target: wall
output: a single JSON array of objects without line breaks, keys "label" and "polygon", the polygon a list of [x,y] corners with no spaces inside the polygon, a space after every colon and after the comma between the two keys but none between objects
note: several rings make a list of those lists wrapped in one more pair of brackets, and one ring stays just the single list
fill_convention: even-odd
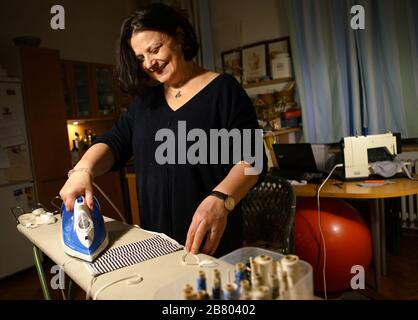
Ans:
[{"label": "wall", "polygon": [[244,45],[289,35],[288,22],[285,11],[285,0],[265,0],[261,1],[247,0],[212,0],[209,2],[213,37],[213,41],[215,61],[217,71],[222,71],[221,52]]},{"label": "wall", "polygon": [[[145,0],[90,0],[86,1],[80,0],[38,0],[34,1],[16,0],[0,0],[0,64],[8,70],[10,76],[19,76],[18,51],[12,41],[13,37],[20,35],[33,35],[41,38],[41,47],[58,49],[62,59],[77,60],[113,64],[115,60],[115,50],[121,24],[125,17],[138,6],[149,1]],[[50,8],[57,3],[65,8],[65,30],[51,30],[50,25],[51,16]]]}]

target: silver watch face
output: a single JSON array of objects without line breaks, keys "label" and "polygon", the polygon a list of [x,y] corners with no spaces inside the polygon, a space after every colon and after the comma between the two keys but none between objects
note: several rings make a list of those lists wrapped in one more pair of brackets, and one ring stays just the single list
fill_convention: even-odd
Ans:
[{"label": "silver watch face", "polygon": [[233,210],[235,206],[235,202],[233,198],[229,196],[225,199],[225,206],[228,211],[232,211]]}]

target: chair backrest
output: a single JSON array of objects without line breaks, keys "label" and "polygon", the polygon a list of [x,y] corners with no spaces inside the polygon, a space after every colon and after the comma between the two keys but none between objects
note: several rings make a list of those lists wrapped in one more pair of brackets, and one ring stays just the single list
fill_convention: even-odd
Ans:
[{"label": "chair backrest", "polygon": [[262,182],[252,189],[242,201],[243,226],[244,240],[244,246],[252,246],[264,248],[284,254],[294,253],[294,241],[293,236],[296,199],[293,188],[288,181],[278,176],[267,174]]}]

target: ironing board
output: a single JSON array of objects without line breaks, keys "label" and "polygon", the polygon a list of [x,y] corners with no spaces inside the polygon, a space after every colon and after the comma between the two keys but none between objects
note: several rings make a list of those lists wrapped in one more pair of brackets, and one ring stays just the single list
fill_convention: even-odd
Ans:
[{"label": "ironing board", "polygon": [[[135,299],[146,300],[166,298],[171,299],[178,299],[182,293],[182,285],[179,281],[178,290],[172,292],[173,296],[161,294],[161,289],[168,288],[179,279],[189,278],[193,286],[199,269],[209,273],[213,272],[213,267],[206,267],[202,268],[196,265],[186,265],[181,262],[185,251],[181,250],[176,252],[103,274],[97,277],[90,290],[91,297],[101,288],[108,284],[117,280],[138,274],[143,277],[142,283],[134,284],[129,284],[125,281],[120,281],[100,292],[98,299],[118,299],[131,300]],[[50,299],[49,289],[51,285],[46,280],[41,261],[41,252],[45,254],[58,265],[65,264],[66,288],[70,289],[68,277],[85,291],[89,289],[93,278],[82,260],[70,261],[72,257],[64,253],[61,241],[61,225],[60,216],[56,214],[57,222],[49,225],[42,225],[37,228],[30,229],[18,224],[18,230],[33,243],[34,258],[45,299]],[[105,221],[109,236],[109,248],[113,248],[155,236],[154,234],[130,225],[105,217]],[[199,259],[210,259],[217,263],[216,268],[223,272],[231,272],[235,267],[227,262],[199,253]]]}]

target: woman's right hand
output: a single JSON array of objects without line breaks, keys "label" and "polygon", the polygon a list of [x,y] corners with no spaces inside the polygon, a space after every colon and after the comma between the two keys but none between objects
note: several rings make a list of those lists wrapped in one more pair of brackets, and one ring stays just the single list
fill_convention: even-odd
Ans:
[{"label": "woman's right hand", "polygon": [[65,206],[67,211],[72,211],[74,206],[75,201],[78,196],[84,196],[87,204],[91,211],[93,208],[93,189],[91,175],[86,171],[74,171],[69,177],[64,185],[60,191],[59,194]]}]

